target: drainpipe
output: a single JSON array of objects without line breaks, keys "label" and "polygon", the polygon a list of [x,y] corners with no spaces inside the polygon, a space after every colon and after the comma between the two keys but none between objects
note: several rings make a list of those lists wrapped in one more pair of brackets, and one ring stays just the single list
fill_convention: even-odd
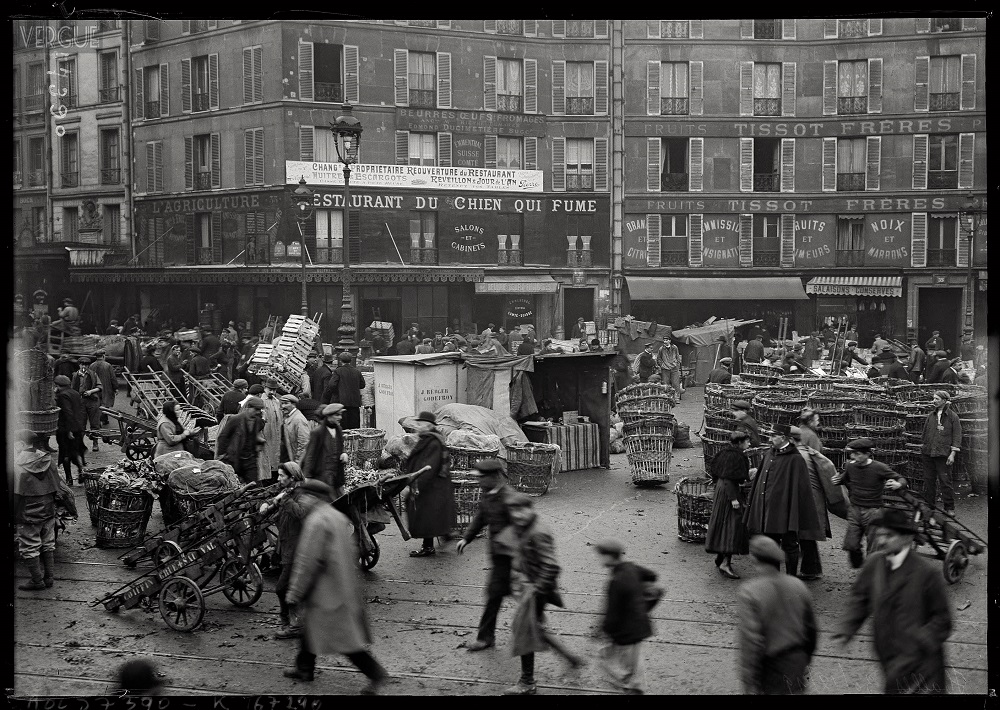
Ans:
[{"label": "drainpipe", "polygon": [[610,312],[612,316],[622,316],[622,289],[614,287],[622,275],[624,177],[623,173],[624,153],[624,139],[623,48],[623,20],[611,20],[611,59],[612,109],[611,113],[612,131],[611,256],[611,270],[610,291],[612,296]]},{"label": "drainpipe", "polygon": [[[53,185],[54,174],[53,167],[53,145],[55,138],[54,128],[51,124],[45,140],[46,184],[46,199],[49,242],[54,241],[54,218]],[[52,97],[49,88],[54,81],[58,92],[58,83],[57,74],[46,74],[49,85],[45,87],[44,96],[43,120],[49,123],[51,119]],[[50,62],[50,46],[46,38],[44,49],[44,65],[47,71],[51,71]]]},{"label": "drainpipe", "polygon": [[123,134],[121,144],[123,153],[121,163],[123,171],[122,177],[124,188],[124,213],[125,229],[130,243],[132,259],[136,258],[136,240],[137,234],[134,228],[133,167],[133,140],[131,114],[130,78],[132,77],[131,36],[131,20],[122,20],[122,55],[123,78],[121,82],[121,96],[123,123]]}]

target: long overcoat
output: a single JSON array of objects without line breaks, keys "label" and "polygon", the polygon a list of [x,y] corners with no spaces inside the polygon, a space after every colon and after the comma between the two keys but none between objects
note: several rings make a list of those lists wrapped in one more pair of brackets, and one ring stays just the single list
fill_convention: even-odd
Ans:
[{"label": "long overcoat", "polygon": [[803,530],[799,531],[799,539],[821,541],[831,537],[826,495],[821,478],[817,457],[822,455],[815,449],[801,442],[798,446],[799,451],[807,465],[811,494],[819,523],[815,529]]},{"label": "long overcoat", "polygon": [[790,443],[781,449],[771,449],[767,451],[759,472],[754,479],[751,490],[749,504],[744,517],[749,534],[773,534],[782,535],[790,531],[815,530],[820,525],[812,495],[807,464],[794,444]]},{"label": "long overcoat", "polygon": [[[743,514],[746,507],[746,499],[739,484],[749,480],[749,460],[741,450],[731,444],[722,448],[712,462],[712,477],[715,482],[715,490],[713,506],[707,530],[705,547],[708,552],[720,554],[747,554],[749,541],[743,521]],[[740,502],[740,509],[734,509],[731,503],[735,500]]]},{"label": "long overcoat", "polygon": [[282,461],[293,461],[301,465],[304,459],[311,431],[310,425],[304,414],[296,408],[289,414],[283,416],[282,425]]},{"label": "long overcoat", "polygon": [[102,385],[101,398],[101,405],[109,408],[113,408],[117,389],[117,380],[112,367],[105,359],[99,359],[90,365],[92,371],[96,374]]},{"label": "long overcoat", "polygon": [[310,651],[318,655],[337,653],[348,654],[362,651],[372,640],[359,578],[358,562],[359,556],[349,519],[326,502],[321,502],[313,507],[304,520],[295,553],[289,587],[286,598],[289,604],[296,604],[304,619],[303,628]]},{"label": "long overcoat", "polygon": [[426,538],[450,535],[456,521],[456,506],[444,438],[438,432],[422,432],[413,450],[403,466],[404,472],[413,472],[430,465],[430,470],[423,473],[410,484],[411,494],[407,501],[407,517],[409,532],[414,538]]}]

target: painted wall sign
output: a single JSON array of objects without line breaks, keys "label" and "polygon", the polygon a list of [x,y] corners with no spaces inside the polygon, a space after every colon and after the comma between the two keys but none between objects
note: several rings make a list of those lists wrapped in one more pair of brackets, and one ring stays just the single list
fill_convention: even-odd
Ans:
[{"label": "painted wall sign", "polygon": [[[351,187],[398,188],[416,188],[446,190],[480,190],[514,192],[541,192],[543,172],[538,170],[504,170],[463,167],[357,164],[351,169]],[[344,184],[342,164],[300,161],[286,161],[286,184],[298,184],[299,179],[304,177],[307,184],[340,186]]]},{"label": "painted wall sign", "polygon": [[980,265],[984,266],[988,264],[987,253],[987,216],[983,215],[975,237],[974,250],[974,265]]},{"label": "painted wall sign", "polygon": [[753,213],[760,212],[783,213],[821,213],[825,214],[891,212],[954,211],[962,209],[966,198],[961,194],[936,196],[914,197],[847,198],[835,196],[804,199],[795,199],[789,195],[778,199],[720,198],[681,199],[667,198],[626,198],[625,203],[625,213],[630,214],[663,213]]},{"label": "painted wall sign", "polygon": [[739,218],[733,215],[705,214],[703,224],[703,263],[707,266],[739,266],[739,243],[740,231]]},{"label": "painted wall sign", "polygon": [[398,129],[425,132],[449,131],[457,133],[467,133],[540,136],[546,135],[545,117],[540,115],[522,114],[513,114],[479,111],[436,110],[409,108],[396,108],[396,124]]},{"label": "painted wall sign", "polygon": [[464,134],[455,134],[453,138],[452,152],[453,162],[456,167],[485,168],[484,150],[484,140],[482,135]]},{"label": "painted wall sign", "polygon": [[794,240],[795,250],[795,265],[805,267],[836,266],[836,217],[832,215],[816,215],[796,219]]},{"label": "painted wall sign", "polygon": [[864,242],[865,246],[865,266],[909,266],[911,259],[911,215],[903,213],[868,216],[865,220]]},{"label": "painted wall sign", "polygon": [[625,128],[627,137],[682,137],[697,136],[732,137],[835,137],[877,135],[909,135],[914,134],[986,131],[986,116],[949,116],[936,119],[927,119],[829,120],[818,120],[807,122],[784,122],[749,120],[735,123],[723,120],[717,121],[682,121],[663,119],[656,121],[628,121]]},{"label": "painted wall sign", "polygon": [[507,300],[506,313],[508,317],[516,319],[526,319],[534,316],[534,310],[533,299],[520,297],[518,298],[510,298]]},{"label": "painted wall sign", "polygon": [[449,260],[454,263],[495,263],[495,243],[493,251],[494,257],[490,259],[484,256],[487,251],[487,229],[481,224],[466,222],[452,227],[447,237],[450,244],[451,255]]},{"label": "painted wall sign", "polygon": [[630,218],[624,223],[623,234],[622,256],[623,266],[647,266],[647,238],[646,221],[644,216]]}]

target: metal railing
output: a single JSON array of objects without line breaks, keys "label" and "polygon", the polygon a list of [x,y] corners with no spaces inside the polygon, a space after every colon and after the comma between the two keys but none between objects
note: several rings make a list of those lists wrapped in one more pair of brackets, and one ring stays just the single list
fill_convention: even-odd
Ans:
[{"label": "metal railing", "polygon": [[595,35],[595,24],[594,20],[566,20],[566,37],[579,38],[593,38]]},{"label": "metal railing", "polygon": [[199,190],[206,190],[211,188],[211,172],[198,172],[194,174],[194,189]]},{"label": "metal railing", "polygon": [[753,110],[754,116],[781,116],[781,98],[754,98]]},{"label": "metal railing", "polygon": [[424,108],[434,108],[436,104],[435,90],[411,89],[409,91],[409,104],[411,107]]},{"label": "metal railing", "polygon": [[689,112],[689,99],[686,97],[661,97],[661,115],[687,115]]},{"label": "metal railing", "polygon": [[518,35],[523,35],[523,20],[497,20],[497,34]]},{"label": "metal railing", "polygon": [[27,176],[27,185],[33,187],[46,185],[44,169],[38,169],[36,170],[28,171]]},{"label": "metal railing", "polygon": [[568,173],[566,176],[566,184],[567,190],[593,190],[593,175],[591,174]]},{"label": "metal railing", "polygon": [[214,263],[213,251],[212,247],[199,247],[197,250],[197,264],[201,265]]},{"label": "metal railing", "polygon": [[953,249],[929,249],[927,252],[927,267],[936,267],[957,266],[957,250]]},{"label": "metal railing", "polygon": [[866,114],[868,110],[868,96],[849,96],[847,97],[838,97],[838,114],[845,115]]},{"label": "metal railing", "polygon": [[121,170],[118,168],[102,168],[100,172],[101,174],[101,184],[106,185],[113,185],[121,183]]},{"label": "metal railing", "polygon": [[22,182],[22,171],[13,171],[13,182],[15,187],[19,187]]},{"label": "metal railing", "polygon": [[594,97],[566,97],[566,111],[567,115],[594,115]]},{"label": "metal railing", "polygon": [[956,189],[958,186],[958,170],[930,170],[928,173],[928,189]]},{"label": "metal railing", "polygon": [[779,191],[780,183],[780,175],[776,172],[770,173],[754,173],[753,178],[753,190],[756,192],[775,192]]},{"label": "metal railing", "polygon": [[688,173],[661,173],[661,191],[688,191],[689,187],[689,178]]},{"label": "metal railing", "polygon": [[867,21],[863,19],[841,19],[839,22],[839,38],[857,38],[867,36]]},{"label": "metal railing", "polygon": [[209,111],[209,96],[207,92],[193,94],[192,99],[192,111],[195,112]]},{"label": "metal railing", "polygon": [[687,38],[689,35],[689,20],[683,20],[673,21],[669,20],[660,20],[660,37],[665,39],[676,38]]},{"label": "metal railing", "polygon": [[314,84],[314,95],[316,101],[321,102],[343,103],[344,99],[344,85],[341,83],[316,81]]},{"label": "metal railing", "polygon": [[662,266],[684,266],[688,264],[689,259],[687,250],[661,250],[661,257],[660,261]]},{"label": "metal railing", "polygon": [[117,86],[103,88],[99,89],[99,103],[111,103],[119,100],[119,87]]},{"label": "metal railing", "polygon": [[44,101],[44,94],[33,95],[25,96],[23,101],[24,112],[38,112],[42,110]]},{"label": "metal railing", "polygon": [[64,96],[54,98],[54,103],[58,102],[59,105],[63,105],[68,109],[72,109],[78,107],[78,95],[74,93],[68,93]]},{"label": "metal railing", "polygon": [[836,250],[836,266],[863,266],[865,250]]},{"label": "metal railing", "polygon": [[144,108],[144,118],[155,118],[160,117],[160,101],[146,101]]},{"label": "metal railing", "polygon": [[79,172],[63,172],[61,175],[61,186],[64,188],[79,187]]},{"label": "metal railing", "polygon": [[515,95],[497,94],[497,109],[499,112],[518,113],[522,112],[522,97],[519,95]]},{"label": "metal railing", "polygon": [[948,93],[930,93],[929,98],[929,111],[958,111],[960,108],[960,94],[957,92],[950,92]]},{"label": "metal railing", "polygon": [[781,20],[754,20],[754,39],[781,39]]},{"label": "metal railing", "polygon": [[752,262],[753,266],[774,267],[780,265],[780,250],[759,250],[754,247]]},{"label": "metal railing", "polygon": [[861,191],[865,190],[865,173],[837,173],[837,191]]}]

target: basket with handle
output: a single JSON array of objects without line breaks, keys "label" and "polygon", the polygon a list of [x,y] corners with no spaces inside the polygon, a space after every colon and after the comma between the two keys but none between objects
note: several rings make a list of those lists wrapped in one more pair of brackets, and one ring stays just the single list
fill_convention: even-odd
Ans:
[{"label": "basket with handle", "polygon": [[345,429],[343,435],[344,449],[348,457],[348,465],[358,468],[365,468],[366,462],[371,462],[373,467],[377,464],[378,459],[385,444],[386,436],[385,430],[373,428]]},{"label": "basket with handle", "polygon": [[903,388],[897,395],[900,400],[907,401],[930,401],[933,397],[935,391],[942,390],[947,391],[950,396],[955,396],[959,390],[959,386],[948,383],[935,383],[929,384],[923,383],[921,384],[913,384],[911,388]]},{"label": "basket with handle", "polygon": [[779,365],[760,363],[744,362],[741,369],[741,375],[746,374],[763,375],[777,379],[785,374],[783,368]]},{"label": "basket with handle", "polygon": [[101,489],[98,502],[96,543],[97,547],[112,548],[133,547],[139,543],[145,535],[147,524],[152,511],[154,497],[147,492],[105,486]]},{"label": "basket with handle", "polygon": [[468,471],[473,469],[476,462],[482,459],[495,458],[499,455],[499,448],[495,449],[478,449],[455,446],[447,446],[450,459],[450,467],[452,471]]},{"label": "basket with handle", "polygon": [[661,413],[656,415],[642,418],[634,419],[623,423],[622,432],[624,436],[647,435],[651,434],[658,435],[673,435],[674,428],[677,423],[673,415]]},{"label": "basket with handle", "polygon": [[906,419],[905,412],[888,403],[870,404],[866,403],[858,403],[853,410],[855,424],[866,424],[881,427],[905,427]]},{"label": "basket with handle", "polygon": [[626,453],[633,484],[638,486],[663,484],[669,482],[669,470],[672,454],[673,436],[669,434],[647,434],[643,435],[624,436],[623,442],[626,448]]},{"label": "basket with handle", "polygon": [[777,383],[778,379],[776,375],[748,372],[745,371],[740,374],[741,381],[754,385],[765,386]]},{"label": "basket with handle", "polygon": [[38,434],[52,434],[56,432],[58,427],[58,421],[60,409],[57,407],[41,411],[22,411],[18,412],[19,419],[21,427]]},{"label": "basket with handle", "polygon": [[705,540],[713,505],[714,487],[710,478],[706,477],[686,477],[679,480],[674,489],[677,499],[678,538],[685,542],[701,542]]},{"label": "basket with handle", "polygon": [[553,463],[559,449],[558,445],[532,442],[511,442],[506,445],[507,474],[511,485],[514,489],[532,496],[541,496],[547,491],[552,481]]},{"label": "basket with handle", "polygon": [[624,388],[617,394],[616,401],[619,402],[636,397],[652,397],[665,396],[672,399],[676,396],[673,387],[669,385],[660,383],[648,383],[635,383]]},{"label": "basket with handle", "polygon": [[907,414],[905,420],[905,432],[908,434],[922,435],[926,421],[927,415],[925,414]]},{"label": "basket with handle", "polygon": [[452,479],[456,513],[456,519],[453,531],[455,535],[462,535],[479,511],[481,492],[478,478],[459,476]]}]

